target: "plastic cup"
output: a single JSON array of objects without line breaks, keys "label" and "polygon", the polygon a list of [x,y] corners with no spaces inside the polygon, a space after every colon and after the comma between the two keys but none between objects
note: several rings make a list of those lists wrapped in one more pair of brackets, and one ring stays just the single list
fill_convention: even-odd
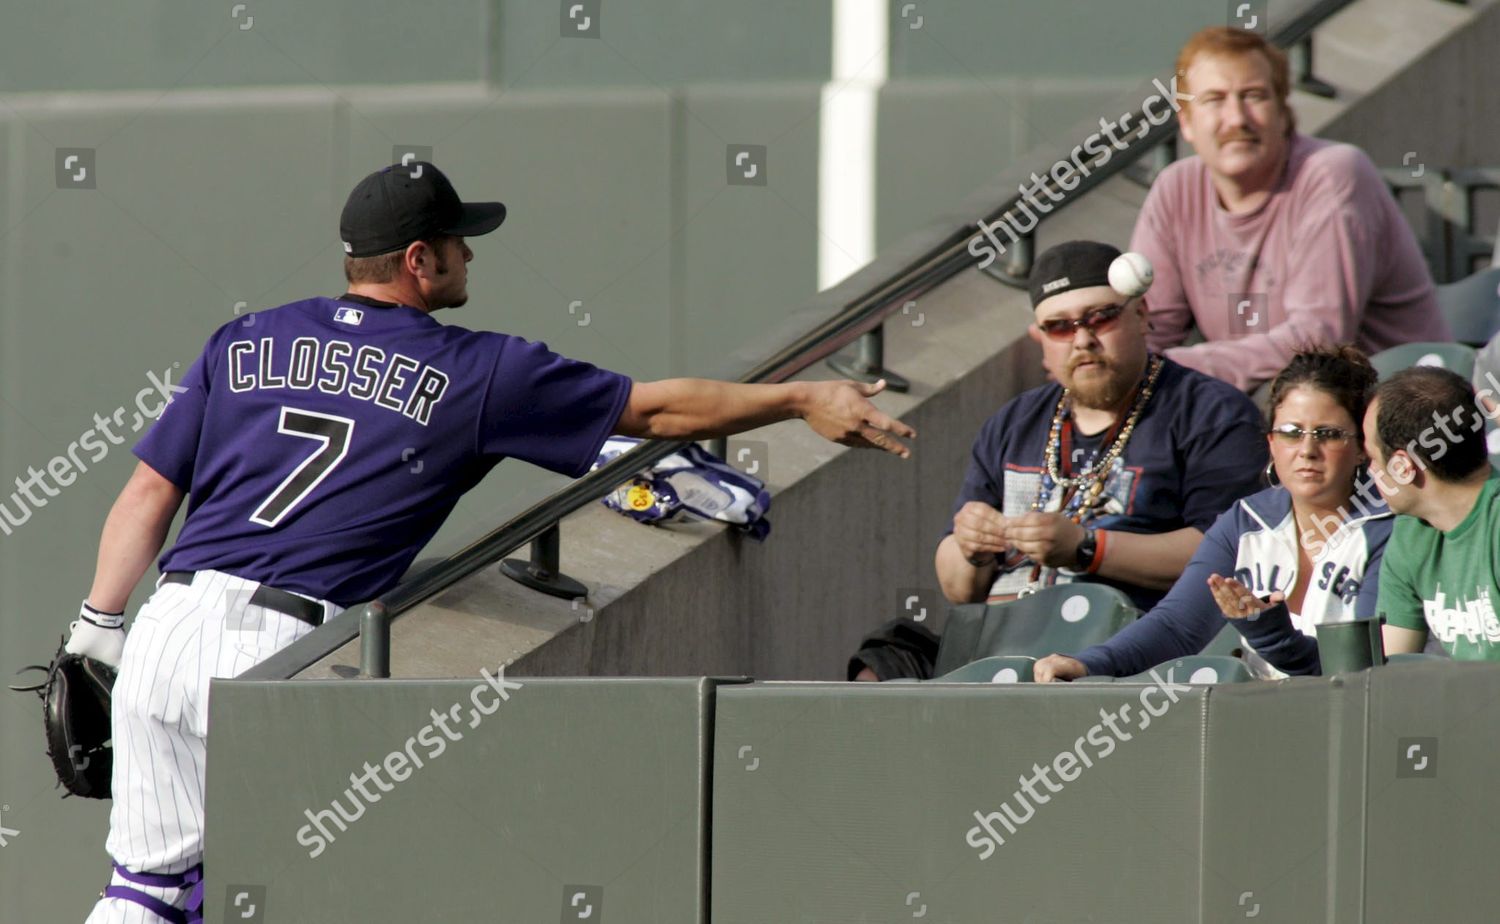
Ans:
[{"label": "plastic cup", "polygon": [[1320,624],[1315,627],[1323,675],[1359,671],[1385,663],[1382,634],[1383,619],[1376,618],[1343,622]]}]

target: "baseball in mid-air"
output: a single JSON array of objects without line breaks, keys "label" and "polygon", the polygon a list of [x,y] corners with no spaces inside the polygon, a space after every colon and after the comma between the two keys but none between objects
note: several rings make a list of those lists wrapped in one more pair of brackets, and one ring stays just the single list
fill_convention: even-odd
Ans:
[{"label": "baseball in mid-air", "polygon": [[1145,294],[1153,282],[1154,272],[1150,262],[1144,255],[1134,252],[1127,252],[1112,260],[1108,273],[1108,279],[1111,287],[1126,297],[1132,298]]}]

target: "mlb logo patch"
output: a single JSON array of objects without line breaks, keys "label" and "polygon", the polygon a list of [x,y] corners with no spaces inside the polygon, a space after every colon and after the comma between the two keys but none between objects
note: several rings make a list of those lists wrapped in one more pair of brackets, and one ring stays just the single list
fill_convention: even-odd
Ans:
[{"label": "mlb logo patch", "polygon": [[362,324],[363,314],[362,310],[356,308],[340,306],[336,310],[333,317],[334,321],[356,326]]}]

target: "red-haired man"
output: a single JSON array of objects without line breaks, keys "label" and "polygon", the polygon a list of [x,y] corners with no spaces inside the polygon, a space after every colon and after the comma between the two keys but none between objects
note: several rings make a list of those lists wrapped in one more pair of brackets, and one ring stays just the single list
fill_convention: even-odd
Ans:
[{"label": "red-haired man", "polygon": [[[1176,64],[1183,104],[1178,114],[1181,134],[1198,155],[1172,164],[1156,179],[1135,226],[1129,249],[1148,256],[1156,275],[1147,300],[1152,326],[1149,345],[1175,361],[1251,391],[1274,376],[1304,343],[1352,343],[1370,354],[1407,341],[1448,341],[1451,333],[1436,304],[1433,283],[1413,234],[1370,158],[1356,147],[1300,135],[1288,102],[1289,78],[1286,55],[1253,32],[1216,26],[1198,32],[1183,46]],[[1185,344],[1194,326],[1204,342]]]}]

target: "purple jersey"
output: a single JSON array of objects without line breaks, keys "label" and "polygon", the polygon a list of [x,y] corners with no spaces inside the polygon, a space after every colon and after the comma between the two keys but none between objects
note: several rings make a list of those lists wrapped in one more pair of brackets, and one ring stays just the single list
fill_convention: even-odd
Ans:
[{"label": "purple jersey", "polygon": [[415,308],[348,296],[302,300],[236,320],[218,329],[180,383],[183,388],[133,450],[143,462],[190,494],[186,519],[175,545],[159,561],[161,571],[216,570],[346,606],[373,598],[392,587],[467,491],[501,460],[512,456],[575,478],[587,471],[624,410],[631,386],[630,378],[557,355],[522,338],[443,325]]}]

